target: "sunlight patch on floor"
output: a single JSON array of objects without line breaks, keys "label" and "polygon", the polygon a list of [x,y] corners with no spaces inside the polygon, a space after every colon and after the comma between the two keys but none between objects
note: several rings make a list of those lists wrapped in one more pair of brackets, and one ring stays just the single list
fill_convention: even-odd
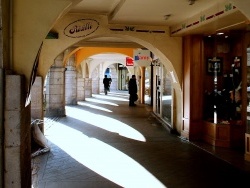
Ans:
[{"label": "sunlight patch on floor", "polygon": [[113,106],[120,106],[118,104],[106,101],[102,100],[99,100],[92,97],[93,98],[86,98],[85,101],[98,103],[99,104],[105,104]]},{"label": "sunlight patch on floor", "polygon": [[118,101],[129,101],[127,97],[127,99],[125,98],[119,97],[108,95],[97,95],[93,94],[92,93],[93,97],[103,99],[113,100]]},{"label": "sunlight patch on floor", "polygon": [[95,105],[84,102],[78,102],[78,105],[85,106],[87,106],[91,108],[100,110],[108,112],[112,112],[113,111],[106,109],[108,108],[105,108]]},{"label": "sunlight patch on floor", "polygon": [[78,120],[85,122],[89,124],[111,132],[117,133],[121,136],[123,136],[132,139],[144,142],[146,141],[145,137],[138,131],[130,126],[120,121],[113,118],[111,118],[107,116],[95,114],[87,111],[72,107],[68,106],[66,106],[67,116],[71,117]]},{"label": "sunlight patch on floor", "polygon": [[57,125],[53,126],[53,130],[50,130],[50,134],[48,131],[47,139],[59,147],[67,153],[73,158],[85,166],[109,180],[123,187],[127,187],[160,188],[166,188],[163,184],[141,165],[133,159],[127,155],[113,147],[99,140],[94,138],[90,138],[80,132],[76,130],[59,123]]},{"label": "sunlight patch on floor", "polygon": [[[129,95],[128,91],[124,91],[122,92],[108,92],[108,96],[113,96],[117,97],[128,98],[129,96]],[[103,93],[99,93],[103,95],[105,94]]]}]

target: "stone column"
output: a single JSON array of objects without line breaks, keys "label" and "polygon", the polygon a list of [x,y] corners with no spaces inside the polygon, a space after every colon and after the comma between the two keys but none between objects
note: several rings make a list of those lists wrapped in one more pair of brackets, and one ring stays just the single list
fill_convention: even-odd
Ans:
[{"label": "stone column", "polygon": [[113,64],[111,67],[110,65],[111,72],[111,76],[110,74],[112,81],[110,87],[110,91],[116,91],[117,90],[117,86],[118,86],[117,82],[118,78],[117,80],[118,73],[117,75],[118,70]]},{"label": "stone column", "polygon": [[85,98],[90,97],[92,97],[92,79],[90,78],[86,78],[84,79],[85,91]]},{"label": "stone column", "polygon": [[82,71],[83,71],[84,84],[85,92],[84,90],[85,94],[85,98],[90,97],[92,97],[92,79],[88,77],[90,77],[89,73],[90,75],[89,71],[89,67],[92,60],[93,59],[89,58],[87,59],[86,59],[82,65],[83,65],[83,67]]},{"label": "stone column", "polygon": [[77,101],[84,101],[85,99],[85,92],[84,79],[82,78],[82,74],[78,73],[77,74]]},{"label": "stone column", "polygon": [[55,63],[50,69],[47,75],[46,85],[45,98],[46,104],[45,102],[46,109],[45,116],[48,117],[60,117],[65,116],[65,86],[64,81],[65,73],[65,69],[62,64],[63,56],[59,56],[55,61]]},{"label": "stone column", "polygon": [[68,61],[66,65],[65,80],[65,103],[68,105],[76,105],[77,103],[77,85],[76,72],[75,61],[75,57],[73,56],[71,56]]},{"label": "stone column", "polygon": [[99,86],[99,80],[100,82],[99,77],[99,70],[97,67],[93,72],[91,78],[92,76],[92,93],[95,94],[99,94],[100,93]]},{"label": "stone column", "polygon": [[4,188],[23,187],[31,187],[31,126],[30,105],[25,107],[25,97],[24,85],[24,77],[17,75],[6,75],[5,95],[5,99],[4,120],[5,118],[4,127],[4,148],[5,146],[4,157],[5,161],[4,162]]},{"label": "stone column", "polygon": [[[37,76],[33,85],[31,89],[31,118],[35,120],[36,119],[38,119],[43,120],[44,116],[43,99],[43,84],[42,77],[38,76]],[[43,124],[39,124],[39,127],[42,132],[44,132],[44,128]]]},{"label": "stone column", "polygon": [[37,76],[33,85],[31,89],[31,117],[34,119],[43,119],[43,87],[44,89],[43,84],[42,77],[38,76]]},{"label": "stone column", "polygon": [[104,93],[103,78],[104,78],[103,71],[103,63],[100,63],[98,67],[99,69],[99,93],[102,93],[100,92]]},{"label": "stone column", "polygon": [[[5,94],[4,91],[5,77],[4,70],[0,68],[0,163],[3,164],[4,164],[4,98]],[[4,174],[4,169],[2,166],[0,169],[0,187],[5,187],[3,186],[4,184],[3,180]]]}]

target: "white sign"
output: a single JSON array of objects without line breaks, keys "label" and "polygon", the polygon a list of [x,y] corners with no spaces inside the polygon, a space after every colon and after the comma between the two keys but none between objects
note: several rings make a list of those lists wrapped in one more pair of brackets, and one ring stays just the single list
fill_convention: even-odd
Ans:
[{"label": "white sign", "polygon": [[152,60],[151,56],[150,55],[150,51],[148,50],[143,50],[139,49],[141,50],[134,50],[134,60],[137,64],[138,62],[138,65],[143,66],[149,66]]}]

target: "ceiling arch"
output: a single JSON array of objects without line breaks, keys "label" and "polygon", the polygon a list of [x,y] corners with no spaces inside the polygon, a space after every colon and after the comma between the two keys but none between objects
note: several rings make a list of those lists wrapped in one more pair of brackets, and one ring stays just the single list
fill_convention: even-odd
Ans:
[{"label": "ceiling arch", "polygon": [[132,57],[133,57],[133,52],[134,48],[121,48],[95,47],[83,47],[76,52],[76,63],[77,65],[81,63],[84,59],[88,58],[97,59],[101,59],[106,61],[109,60],[109,61],[114,60],[118,60],[120,61],[127,56]]}]

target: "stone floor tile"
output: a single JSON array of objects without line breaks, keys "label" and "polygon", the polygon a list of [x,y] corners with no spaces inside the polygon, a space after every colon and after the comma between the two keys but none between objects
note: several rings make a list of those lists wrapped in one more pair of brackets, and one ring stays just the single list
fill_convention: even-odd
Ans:
[{"label": "stone floor tile", "polygon": [[[117,101],[124,93],[110,93],[104,100],[101,95],[93,95],[93,97],[101,101],[105,101],[118,104],[118,106],[114,106],[102,103],[97,103],[90,100],[82,101],[78,106],[66,106],[67,117],[45,118],[45,135],[49,142],[51,148],[50,152],[32,159],[32,164],[34,168],[33,181],[34,188],[117,188],[121,187],[152,188],[218,188],[243,187],[244,183],[249,182],[250,176],[250,163],[246,162],[238,152],[220,148],[216,148],[200,142],[196,143],[190,142],[169,132],[163,124],[159,122],[151,112],[151,107],[146,105],[139,104],[134,108],[128,108],[128,101]],[[86,104],[99,107],[101,109],[91,108]],[[111,112],[99,110],[108,108]],[[116,101],[112,100],[112,95],[116,96]],[[148,180],[156,182],[152,186]],[[49,140],[58,141],[57,145]],[[66,139],[67,140],[65,147],[63,143]],[[62,130],[66,130],[66,133],[62,134]],[[128,97],[127,92],[123,99]],[[141,140],[145,137],[145,141]]]}]

